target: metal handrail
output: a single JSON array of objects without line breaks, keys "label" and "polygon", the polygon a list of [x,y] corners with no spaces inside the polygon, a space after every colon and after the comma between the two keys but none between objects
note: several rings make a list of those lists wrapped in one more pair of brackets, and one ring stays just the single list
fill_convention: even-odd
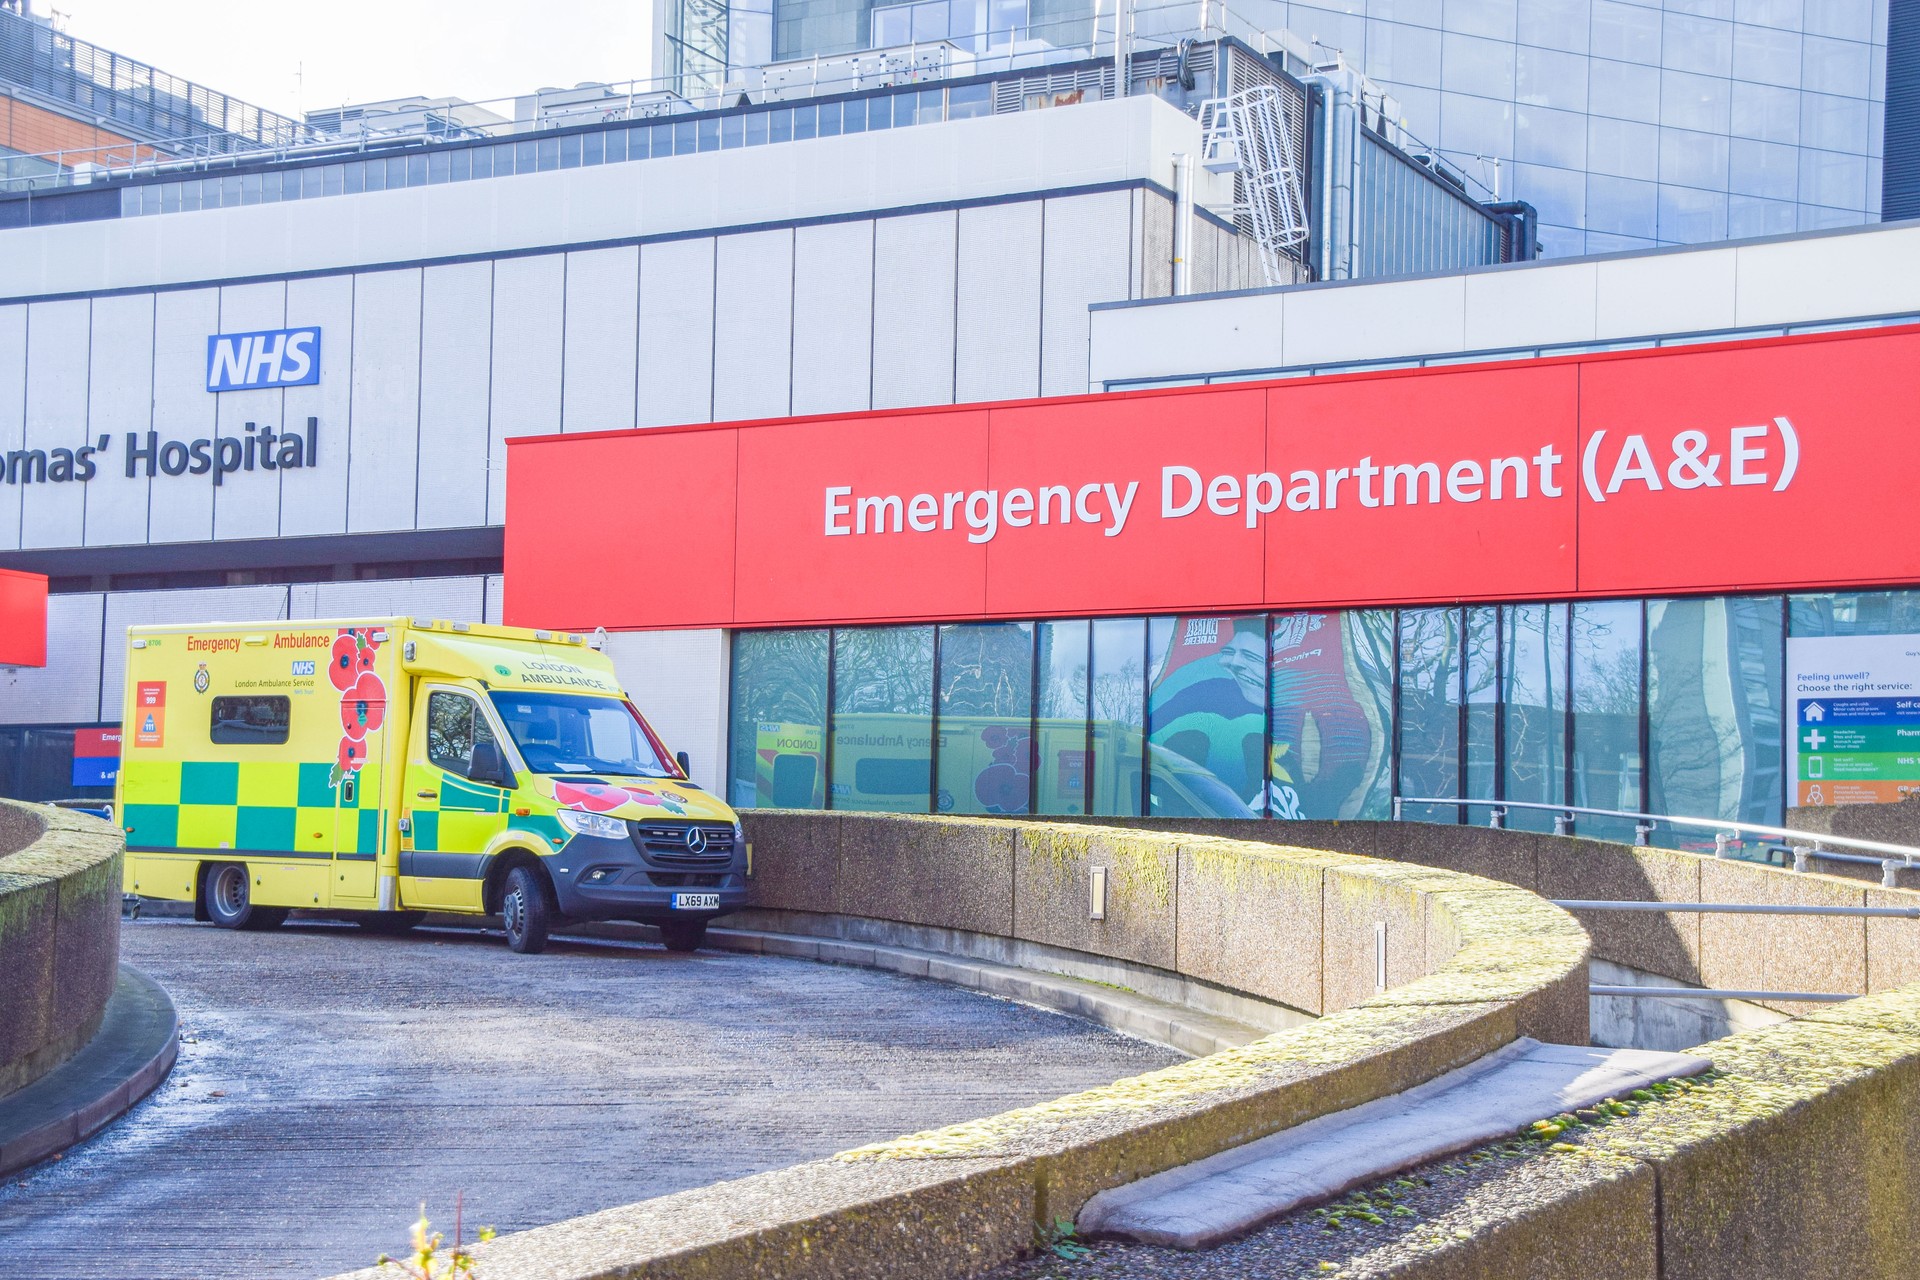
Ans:
[{"label": "metal handrail", "polygon": [[1591,985],[1587,990],[1593,996],[1698,999],[1730,999],[1752,1001],[1794,1001],[1816,1003],[1839,1003],[1858,999],[1857,995],[1845,993],[1803,992],[1710,988]]},{"label": "metal handrail", "polygon": [[1567,910],[1607,910],[1672,913],[1732,913],[1741,914],[1920,918],[1920,907],[1890,907],[1772,904],[1665,902],[1659,901],[1579,900],[1550,900],[1552,904]]},{"label": "metal handrail", "polygon": [[[1882,865],[1896,858],[1903,867],[1915,867],[1920,848],[1858,838],[1826,835],[1736,820],[1694,818],[1534,802],[1448,797],[1394,797],[1392,803],[1393,820],[1400,821],[1404,804],[1483,806],[1494,809],[1490,825],[1500,828],[1506,810],[1516,808],[1564,815],[1566,822],[1556,821],[1555,834],[1572,834],[1572,819],[1579,815],[1628,819],[1636,822],[1636,844],[1645,845],[1656,824],[1708,829],[1716,832],[1716,856],[1724,856],[1727,840],[1747,833],[1783,842],[1795,852],[1796,870],[1810,857]],[[1826,850],[1827,845],[1892,855],[1892,859],[1851,856]]]}]

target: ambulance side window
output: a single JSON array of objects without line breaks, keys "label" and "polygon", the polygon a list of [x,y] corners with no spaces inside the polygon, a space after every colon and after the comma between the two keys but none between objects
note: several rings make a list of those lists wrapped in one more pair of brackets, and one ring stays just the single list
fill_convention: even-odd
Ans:
[{"label": "ambulance side window", "polygon": [[427,755],[432,764],[464,777],[470,777],[473,748],[476,742],[495,742],[494,736],[486,720],[479,714],[473,699],[459,693],[437,691],[430,694],[427,709]]}]

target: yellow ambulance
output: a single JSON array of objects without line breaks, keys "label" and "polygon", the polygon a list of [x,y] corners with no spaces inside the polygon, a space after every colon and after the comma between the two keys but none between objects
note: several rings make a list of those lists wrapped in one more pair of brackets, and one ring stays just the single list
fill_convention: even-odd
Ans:
[{"label": "yellow ambulance", "polygon": [[744,905],[747,849],[735,812],[689,780],[685,753],[674,758],[621,689],[611,662],[578,635],[433,620],[379,619],[129,628],[122,758],[115,808],[126,834],[125,889],[143,897],[194,902],[197,917],[235,929],[275,927],[294,909],[349,911],[370,930],[397,932],[413,927],[427,911],[500,915],[513,950],[538,953],[561,920],[630,919],[657,925],[669,949],[694,950],[711,919]]}]

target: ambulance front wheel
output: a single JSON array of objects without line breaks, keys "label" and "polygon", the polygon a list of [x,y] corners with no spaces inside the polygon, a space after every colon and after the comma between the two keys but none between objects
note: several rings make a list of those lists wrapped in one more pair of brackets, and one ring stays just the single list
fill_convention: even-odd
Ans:
[{"label": "ambulance front wheel", "polygon": [[288,914],[285,908],[256,907],[250,900],[251,879],[245,866],[240,864],[217,864],[207,870],[203,890],[204,903],[209,917],[216,924],[228,929],[271,929],[283,924]]},{"label": "ambulance front wheel", "polygon": [[509,945],[517,953],[536,954],[544,950],[549,938],[553,909],[543,877],[533,867],[519,866],[509,871],[502,896],[500,910]]}]

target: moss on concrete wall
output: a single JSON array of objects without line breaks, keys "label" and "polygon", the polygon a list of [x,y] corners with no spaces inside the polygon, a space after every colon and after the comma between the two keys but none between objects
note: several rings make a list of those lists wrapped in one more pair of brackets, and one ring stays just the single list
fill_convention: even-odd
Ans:
[{"label": "moss on concrete wall", "polygon": [[87,815],[0,800],[0,1097],[31,1082],[76,1052],[97,1030],[114,983],[117,964],[123,839],[112,825]]}]

